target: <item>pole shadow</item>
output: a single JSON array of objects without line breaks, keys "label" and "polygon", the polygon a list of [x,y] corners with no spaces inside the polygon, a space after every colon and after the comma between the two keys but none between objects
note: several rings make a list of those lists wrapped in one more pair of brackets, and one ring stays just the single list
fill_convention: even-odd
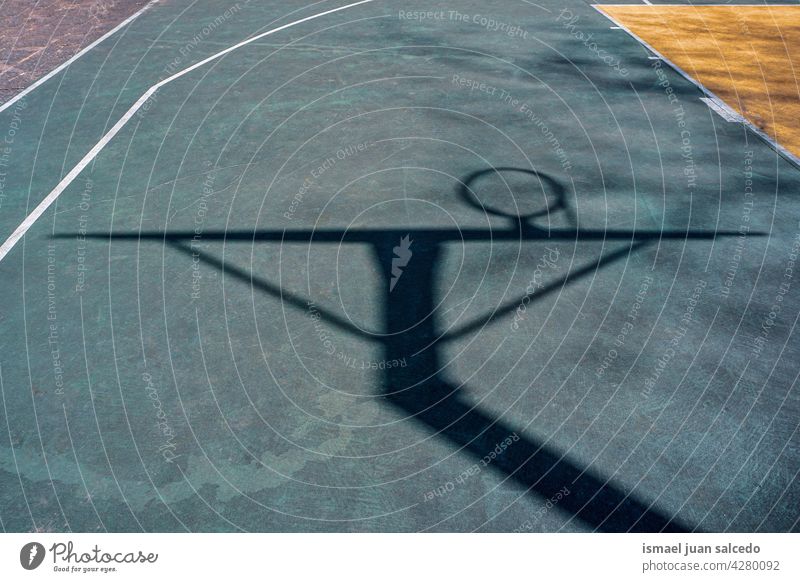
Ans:
[{"label": "pole shadow", "polygon": [[[557,505],[594,530],[606,532],[682,532],[694,529],[675,515],[669,515],[633,494],[627,493],[591,467],[582,467],[549,446],[519,432],[501,418],[496,418],[472,406],[461,394],[465,386],[448,381],[442,367],[441,348],[445,343],[471,334],[514,310],[525,296],[533,302],[658,240],[706,240],[739,235],[734,231],[636,231],[538,227],[534,220],[570,210],[563,185],[544,173],[518,168],[497,168],[478,171],[466,177],[457,194],[464,203],[507,220],[506,229],[435,229],[417,228],[219,231],[202,232],[202,241],[331,244],[368,244],[388,286],[382,299],[384,334],[367,338],[381,343],[386,361],[407,359],[406,367],[387,367],[380,387],[383,399],[435,434],[480,460],[515,432],[520,437],[488,466],[548,500],[566,485],[570,491]],[[608,241],[625,241],[629,244],[571,271],[551,284],[499,306],[491,312],[442,335],[437,324],[434,290],[443,245],[453,242],[528,241]],[[293,306],[306,310],[307,299],[282,289],[258,275],[189,245],[196,235],[193,231],[152,231],[126,234],[90,233],[85,238],[162,242]],[[478,199],[473,185],[499,172],[529,175],[544,192],[544,205],[526,214],[505,212]],[[350,334],[364,337],[365,333],[343,317],[318,305],[317,310],[328,324]],[[387,283],[395,277],[403,249],[413,252],[413,260],[406,260],[397,289]],[[75,234],[54,236],[72,238]],[[404,247],[403,237],[411,242]]]}]

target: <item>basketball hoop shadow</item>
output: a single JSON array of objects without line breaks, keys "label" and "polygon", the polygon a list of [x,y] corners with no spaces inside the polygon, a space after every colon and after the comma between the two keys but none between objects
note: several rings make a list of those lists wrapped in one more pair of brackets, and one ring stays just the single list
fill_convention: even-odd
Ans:
[{"label": "basketball hoop shadow", "polygon": [[[498,168],[476,172],[465,179],[459,193],[462,200],[486,212],[507,217],[509,227],[498,229],[431,229],[422,228],[223,231],[204,232],[201,239],[251,243],[368,244],[386,282],[391,280],[393,249],[404,236],[412,237],[413,261],[403,268],[402,287],[390,292],[387,284],[383,302],[384,334],[365,336],[382,344],[386,361],[406,359],[408,365],[385,369],[381,397],[430,430],[480,459],[515,432],[521,438],[493,461],[490,467],[548,500],[566,485],[571,494],[562,498],[557,506],[593,529],[608,532],[679,532],[693,529],[675,516],[670,516],[631,493],[624,492],[591,467],[581,467],[546,444],[538,442],[500,418],[495,418],[472,405],[459,394],[465,387],[448,381],[442,372],[441,346],[477,331],[516,309],[523,297],[509,301],[489,313],[443,334],[439,332],[435,315],[435,278],[443,245],[450,242],[529,241],[628,241],[627,247],[610,252],[530,294],[530,303],[633,253],[653,241],[711,239],[738,235],[734,232],[596,230],[573,228],[540,228],[533,219],[568,210],[563,187],[555,179],[538,172],[514,168]],[[544,210],[523,216],[507,214],[477,202],[471,184],[492,172],[518,172],[534,177],[549,193]],[[246,282],[265,293],[305,311],[308,299],[284,290],[257,275],[186,244],[195,237],[194,231],[128,233],[124,234],[91,233],[86,237],[159,241]],[[355,336],[367,335],[347,319],[318,305],[317,310],[326,323]]]}]

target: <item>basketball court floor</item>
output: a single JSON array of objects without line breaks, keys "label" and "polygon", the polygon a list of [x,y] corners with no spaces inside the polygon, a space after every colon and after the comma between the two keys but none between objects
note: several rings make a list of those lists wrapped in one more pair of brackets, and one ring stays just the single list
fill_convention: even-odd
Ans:
[{"label": "basketball court floor", "polygon": [[800,518],[800,402],[798,398],[800,290],[800,4],[634,3],[594,5],[580,0],[507,2],[159,0],[64,69],[0,108],[0,526],[6,531],[711,531],[797,531]]}]

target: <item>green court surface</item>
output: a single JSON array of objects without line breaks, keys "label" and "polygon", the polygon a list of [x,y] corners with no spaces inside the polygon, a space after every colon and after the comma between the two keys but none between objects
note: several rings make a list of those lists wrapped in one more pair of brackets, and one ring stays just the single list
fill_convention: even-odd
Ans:
[{"label": "green court surface", "polygon": [[[794,278],[800,242],[800,170],[742,124],[727,122],[700,100],[704,93],[586,2],[367,2],[324,15],[348,2],[164,0],[0,114],[0,242],[8,239],[82,159],[87,161],[0,260],[0,403],[0,526],[10,531],[797,531],[800,510],[797,366],[800,283]],[[158,83],[239,43],[274,30],[171,80],[134,105]]]}]

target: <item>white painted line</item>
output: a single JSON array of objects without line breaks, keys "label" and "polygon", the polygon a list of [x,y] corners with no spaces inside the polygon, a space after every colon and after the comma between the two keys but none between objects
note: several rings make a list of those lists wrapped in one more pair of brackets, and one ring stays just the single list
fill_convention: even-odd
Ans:
[{"label": "white painted line", "polygon": [[709,107],[727,122],[744,123],[744,118],[723,102],[710,98],[704,97],[699,99],[709,106]]},{"label": "white painted line", "polygon": [[372,2],[375,0],[360,0],[360,1],[333,9],[307,17],[300,19],[262,33],[217,53],[157,83],[153,88],[157,89],[166,84],[188,73],[241,47],[267,36],[307,21],[311,20],[366,3]]},{"label": "white painted line", "polygon": [[[602,9],[602,5],[592,4],[591,6],[608,19],[618,25],[647,49],[688,81],[694,85],[709,98],[718,103],[724,103],[724,101],[698,81],[670,60],[665,57],[648,43],[625,26],[617,21]],[[745,117],[742,117],[742,124],[765,142],[780,155],[793,164],[800,167],[800,158],[787,149]],[[725,6],[729,7],[748,6],[756,6],[769,8],[778,4],[758,5],[699,5],[704,7],[709,6]],[[685,6],[697,7],[698,5],[668,5],[672,8],[687,7]]]},{"label": "white painted line", "polygon": [[239,48],[262,38],[293,26],[343,10],[374,1],[375,0],[360,0],[360,1],[316,14],[297,20],[257,35],[217,53],[157,83],[148,89],[63,179],[56,186],[26,218],[0,247],[0,262],[4,258],[35,222],[82,171],[129,121],[142,106],[159,88],[188,73]]},{"label": "white painted line", "polygon": [[25,219],[4,243],[0,248],[0,261],[23,236],[30,227],[85,168],[135,114],[138,109],[155,93],[157,87],[151,87],[115,124],[101,139],[57,185]]},{"label": "white painted line", "polygon": [[151,0],[150,2],[112,29],[77,53],[72,57],[50,72],[4,103],[0,105],[0,113],[60,72],[65,69],[92,49],[117,32],[132,22],[159,0]]}]

